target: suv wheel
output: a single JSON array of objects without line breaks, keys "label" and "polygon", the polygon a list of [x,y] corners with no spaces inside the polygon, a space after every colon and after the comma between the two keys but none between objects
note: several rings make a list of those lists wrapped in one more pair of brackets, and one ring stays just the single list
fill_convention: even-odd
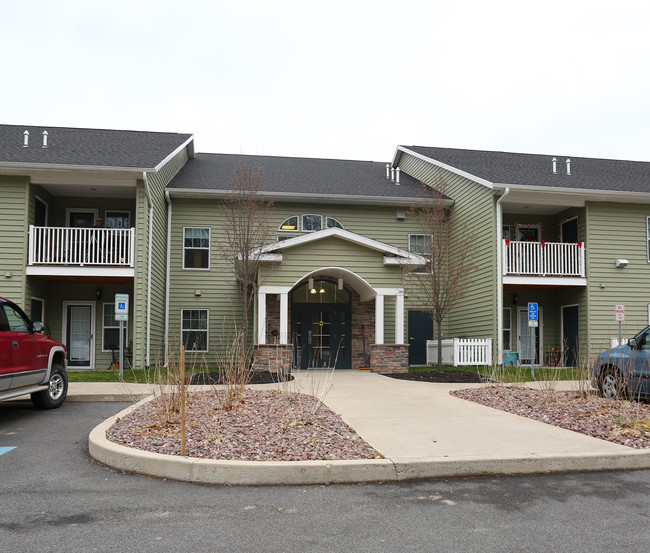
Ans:
[{"label": "suv wheel", "polygon": [[624,398],[626,395],[625,383],[621,374],[616,368],[608,367],[603,372],[600,379],[599,386],[601,394],[604,398],[615,399]]},{"label": "suv wheel", "polygon": [[31,394],[31,398],[33,403],[37,409],[49,409],[58,408],[64,401],[67,395],[68,383],[67,373],[61,364],[54,363],[48,384],[48,389],[43,391]]}]

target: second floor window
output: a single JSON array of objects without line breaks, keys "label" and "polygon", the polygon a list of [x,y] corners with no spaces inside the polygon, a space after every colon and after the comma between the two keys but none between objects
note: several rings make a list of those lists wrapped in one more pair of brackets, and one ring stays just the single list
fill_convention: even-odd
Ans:
[{"label": "second floor window", "polygon": [[318,231],[322,229],[322,215],[307,214],[302,216],[302,231]]},{"label": "second floor window", "polygon": [[[421,255],[426,258],[430,259],[431,250],[430,235],[422,234],[409,234],[409,251]],[[413,270],[412,272],[422,273],[426,273],[430,272],[430,264],[428,263],[424,267],[420,267]]]},{"label": "second floor window", "polygon": [[209,269],[210,245],[210,228],[185,227],[184,231],[183,256],[183,269]]}]

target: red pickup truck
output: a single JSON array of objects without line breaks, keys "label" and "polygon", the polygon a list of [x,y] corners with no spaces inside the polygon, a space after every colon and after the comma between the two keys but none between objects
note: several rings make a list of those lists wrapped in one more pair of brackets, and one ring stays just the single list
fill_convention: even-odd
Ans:
[{"label": "red pickup truck", "polygon": [[66,369],[66,353],[64,345],[43,334],[43,325],[39,322],[32,322],[18,306],[0,295],[0,401],[29,394],[36,408],[43,409],[57,408],[63,403],[67,394],[68,384]]}]

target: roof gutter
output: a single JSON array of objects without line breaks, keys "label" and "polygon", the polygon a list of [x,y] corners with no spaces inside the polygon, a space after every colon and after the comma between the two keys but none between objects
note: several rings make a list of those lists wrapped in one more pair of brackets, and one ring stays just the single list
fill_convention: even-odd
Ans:
[{"label": "roof gutter", "polygon": [[[340,195],[314,194],[309,193],[309,200],[316,200],[323,203],[341,204],[348,204],[404,206],[409,207],[422,199],[418,197],[392,197]],[[169,196],[182,196],[192,198],[204,198],[207,196],[213,196],[216,198],[223,198],[232,193],[232,190],[196,189],[186,189],[168,188],[166,192]],[[260,192],[259,195],[262,199],[277,200],[305,201],[305,195],[298,195],[294,193],[280,192]],[[445,201],[446,205],[451,206],[454,204],[454,200],[450,198]]]},{"label": "roof gutter", "polygon": [[502,275],[503,257],[502,222],[502,202],[510,194],[510,189],[506,188],[496,202],[496,219],[497,253],[497,292],[496,296],[497,302],[497,334],[496,338],[497,346],[497,363],[501,365],[503,357],[503,334],[502,330],[503,326],[503,273]]}]

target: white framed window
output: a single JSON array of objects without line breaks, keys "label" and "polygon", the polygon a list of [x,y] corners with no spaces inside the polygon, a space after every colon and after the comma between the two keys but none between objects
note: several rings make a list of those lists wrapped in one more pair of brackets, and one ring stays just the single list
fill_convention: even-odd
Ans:
[{"label": "white framed window", "polygon": [[512,343],[512,333],[511,331],[512,327],[511,308],[504,308],[503,311],[503,350],[506,351],[511,351]]},{"label": "white framed window", "polygon": [[[431,251],[431,236],[424,234],[409,234],[409,251],[423,256],[428,259],[430,259]],[[420,267],[413,270],[412,272],[419,273],[426,273],[430,272],[430,264],[428,263],[424,267]]]},{"label": "white framed window", "polygon": [[308,232],[313,232],[320,231],[323,227],[323,219],[321,215],[313,214],[306,214],[302,216],[302,230]]},{"label": "white framed window", "polygon": [[130,229],[130,212],[126,211],[108,211],[108,209],[105,213],[105,219],[104,224],[106,228],[123,229]]},{"label": "white framed window", "polygon": [[[103,326],[102,337],[102,351],[105,352],[119,349],[119,322],[115,320],[115,303],[103,303],[103,309],[102,322]],[[128,338],[128,321],[125,321],[123,328],[123,346],[126,352],[128,345],[127,336]]]},{"label": "white framed window", "polygon": [[183,232],[183,269],[191,269],[206,270],[210,268],[210,228],[198,227],[184,227]]},{"label": "white framed window", "polygon": [[526,242],[540,242],[542,239],[542,224],[517,224],[517,241]]},{"label": "white framed window", "polygon": [[337,228],[344,229],[343,225],[336,219],[331,217],[326,217],[326,227],[329,228]]},{"label": "white framed window", "polygon": [[208,351],[208,309],[185,309],[181,311],[181,335],[182,343],[187,351],[204,352]]},{"label": "white framed window", "polygon": [[278,230],[285,231],[298,231],[298,225],[299,219],[297,215],[286,218],[279,227]]}]

